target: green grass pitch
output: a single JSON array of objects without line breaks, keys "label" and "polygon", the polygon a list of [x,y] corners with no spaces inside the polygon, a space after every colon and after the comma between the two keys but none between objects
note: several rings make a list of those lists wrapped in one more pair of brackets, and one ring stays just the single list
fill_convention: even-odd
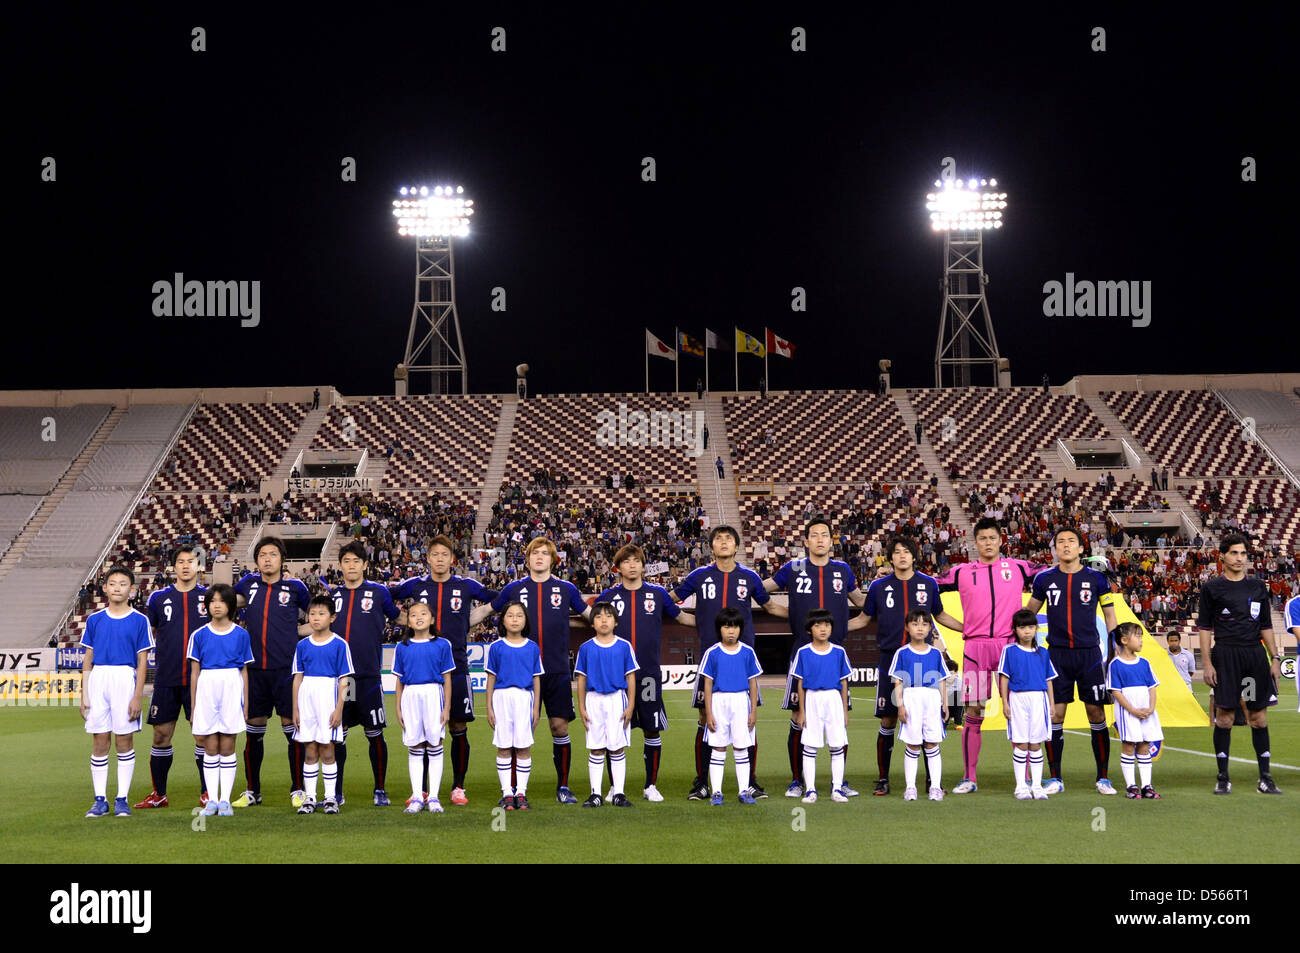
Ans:
[{"label": "green grass pitch", "polygon": [[[1294,861],[1299,771],[1300,743],[1295,681],[1284,680],[1281,704],[1270,712],[1271,747],[1282,798],[1257,795],[1249,729],[1234,729],[1232,755],[1251,763],[1232,763],[1233,795],[1213,797],[1214,760],[1169,748],[1209,753],[1210,728],[1166,729],[1166,751],[1154,767],[1154,782],[1164,799],[1151,803],[1097,795],[1093,786],[1094,765],[1087,737],[1067,734],[1064,761],[1066,791],[1043,803],[1013,800],[1009,745],[1001,732],[984,733],[979,793],[938,802],[902,802],[903,749],[895,747],[892,772],[895,793],[882,799],[869,795],[876,772],[873,689],[858,690],[850,726],[849,781],[864,794],[843,805],[824,800],[808,807],[782,796],[788,780],[786,741],[788,720],[778,708],[780,690],[766,688],[759,718],[759,778],[772,797],[748,808],[736,802],[734,769],[728,757],[724,808],[684,799],[693,771],[694,715],[686,692],[666,693],[671,729],[665,733],[659,786],[666,802],[652,805],[639,797],[644,778],[639,731],[628,751],[630,810],[563,808],[552,799],[555,779],[544,720],[539,726],[530,793],[531,813],[492,813],[499,794],[490,735],[478,696],[478,720],[469,728],[472,747],[467,808],[449,805],[450,770],[443,774],[444,815],[404,816],[399,805],[409,793],[405,757],[389,699],[389,791],[395,806],[381,810],[370,803],[372,780],[365,739],[354,730],[346,781],[347,804],[339,816],[298,816],[288,803],[285,743],[273,720],[262,774],[266,804],[237,811],[235,818],[195,818],[198,788],[188,725],[178,725],[170,784],[171,807],[123,818],[84,819],[91,797],[88,765],[90,742],[75,708],[0,708],[0,861],[80,863],[167,862],[822,862],[1281,863]],[[149,728],[137,736],[132,803],[149,791]],[[581,722],[574,722],[571,785],[580,798],[589,793]],[[960,778],[960,732],[951,731],[943,746],[945,788]],[[818,777],[823,792],[829,787],[828,758],[823,752]],[[1112,779],[1120,786],[1118,743],[1112,746]],[[115,767],[110,760],[108,795],[115,794]],[[1198,684],[1197,698],[1205,704],[1207,688]]]}]

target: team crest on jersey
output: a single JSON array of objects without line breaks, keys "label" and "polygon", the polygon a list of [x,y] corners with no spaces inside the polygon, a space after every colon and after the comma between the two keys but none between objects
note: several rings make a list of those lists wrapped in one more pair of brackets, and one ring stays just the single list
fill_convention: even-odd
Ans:
[{"label": "team crest on jersey", "polygon": [[368,594],[362,598],[361,607],[364,612],[370,611],[374,604],[374,600]]},{"label": "team crest on jersey", "polygon": [[655,604],[653,595],[650,593],[646,593],[643,602],[644,611],[648,614],[652,614],[655,610]]},{"label": "team crest on jersey", "polygon": [[928,592],[923,588],[917,588],[915,596],[916,602],[918,606],[922,606],[926,604],[928,600]]},{"label": "team crest on jersey", "polygon": [[1004,582],[1010,582],[1012,578],[1012,573],[1010,569],[1004,565],[1001,571],[1001,576]]},{"label": "team crest on jersey", "polygon": [[1092,597],[1092,593],[1085,583],[1080,592],[1080,602],[1084,605],[1090,604]]},{"label": "team crest on jersey", "polygon": [[205,603],[201,596],[197,604],[197,611],[200,616],[203,617],[207,616],[207,611]]},{"label": "team crest on jersey", "polygon": [[462,603],[462,599],[454,595],[450,600],[450,607],[453,612],[457,612],[460,610]]},{"label": "team crest on jersey", "polygon": [[553,608],[558,608],[562,605],[563,599],[562,593],[557,589],[552,591],[550,598],[550,602]]},{"label": "team crest on jersey", "polygon": [[286,589],[282,589],[278,595],[278,600],[281,605],[288,605],[292,594]]},{"label": "team crest on jersey", "polygon": [[843,591],[843,582],[839,574],[835,572],[833,580],[833,588],[834,592],[839,593]]},{"label": "team crest on jersey", "polygon": [[1261,603],[1258,601],[1250,601],[1250,617],[1254,620],[1259,618],[1261,607]]},{"label": "team crest on jersey", "polygon": [[737,580],[737,595],[739,599],[744,600],[747,596],[747,580],[743,579]]}]

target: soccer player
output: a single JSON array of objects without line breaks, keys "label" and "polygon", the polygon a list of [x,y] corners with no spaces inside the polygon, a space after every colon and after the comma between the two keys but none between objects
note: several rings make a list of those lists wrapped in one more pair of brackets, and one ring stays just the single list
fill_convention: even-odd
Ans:
[{"label": "soccer player", "polygon": [[85,817],[102,817],[109,813],[106,792],[108,769],[109,737],[113,734],[117,755],[117,793],[112,812],[117,816],[131,816],[128,795],[134,767],[133,734],[141,730],[142,697],[146,678],[148,652],[153,648],[148,617],[127,605],[135,577],[128,568],[116,564],[107,572],[103,586],[108,605],[89,616],[80,644],[86,648],[83,664],[83,689],[80,707],[86,732],[92,735],[91,775],[95,799]]},{"label": "soccer player", "polygon": [[238,807],[262,804],[260,772],[264,754],[264,738],[269,718],[273,710],[279,714],[287,743],[291,783],[291,800],[295,807],[301,806],[303,797],[303,751],[294,739],[292,674],[290,670],[300,635],[312,631],[299,625],[300,616],[307,611],[312,596],[303,581],[282,574],[286,553],[283,542],[276,536],[262,536],[253,555],[259,571],[245,576],[234,584],[243,611],[242,621],[251,638],[255,661],[250,670],[249,718],[246,727],[245,768],[248,789],[232,805]]},{"label": "soccer player", "polygon": [[598,601],[591,607],[591,623],[597,634],[580,647],[575,665],[579,714],[586,728],[586,739],[589,752],[589,769],[592,791],[583,807],[600,807],[604,802],[600,794],[606,751],[609,755],[612,778],[610,802],[614,807],[632,807],[625,795],[626,763],[624,751],[630,743],[630,724],[634,710],[635,674],[638,668],[631,643],[614,635],[618,615],[610,602]]},{"label": "soccer player", "polygon": [[[793,639],[782,709],[792,711],[787,744],[792,780],[786,791],[786,797],[798,797],[804,794],[802,771],[803,760],[800,721],[795,716],[799,699],[799,688],[793,669],[797,654],[811,639],[805,621],[813,609],[830,611],[832,618],[831,643],[842,646],[848,631],[865,627],[870,620],[863,614],[849,619],[849,604],[863,608],[866,595],[859,589],[851,568],[844,562],[831,559],[832,545],[831,524],[825,516],[815,515],[805,525],[806,557],[785,562],[763,585],[767,592],[786,591],[788,595],[788,612]],[[835,788],[848,796],[857,796],[857,791],[844,782]]]},{"label": "soccer player", "polygon": [[[133,807],[137,809],[168,807],[167,787],[168,776],[173,760],[172,740],[179,714],[183,710],[192,727],[192,697],[189,665],[186,654],[190,634],[207,623],[207,588],[198,583],[198,562],[193,545],[186,544],[178,547],[173,555],[174,585],[156,590],[149,597],[146,612],[153,629],[156,646],[155,682],[147,723],[153,726],[153,741],[150,759],[152,792]],[[196,733],[194,754],[200,780],[200,807],[208,801],[204,765],[205,748],[203,738]]]},{"label": "soccer player", "polygon": [[531,769],[531,752],[534,728],[540,716],[542,678],[545,674],[540,645],[529,637],[529,610],[522,602],[514,601],[504,606],[498,621],[498,639],[489,645],[485,667],[487,673],[486,706],[489,724],[493,729],[493,743],[498,749],[497,768],[503,794],[497,805],[507,810],[530,810],[526,792]]},{"label": "soccer player", "polygon": [[817,750],[824,746],[830,747],[832,801],[847,802],[848,796],[843,787],[845,752],[850,705],[848,683],[852,672],[843,646],[830,643],[835,620],[830,610],[819,608],[807,612],[805,624],[812,641],[800,649],[795,660],[793,671],[798,680],[798,702],[794,714],[801,729],[803,752],[803,775],[808,788],[802,799],[804,803],[816,803],[815,779]]},{"label": "soccer player", "polygon": [[946,682],[953,677],[943,660],[941,651],[926,643],[933,629],[933,621],[928,611],[917,607],[908,611],[905,622],[910,642],[895,653],[888,675],[894,688],[894,702],[902,728],[899,734],[906,746],[904,801],[917,800],[916,780],[919,757],[923,746],[926,757],[930,785],[929,800],[942,801],[945,795],[941,785],[941,757],[939,744],[945,735],[944,727],[947,717]]},{"label": "soccer player", "polygon": [[536,637],[546,671],[542,677],[541,688],[553,741],[553,758],[557,775],[556,800],[562,804],[577,804],[578,800],[569,787],[571,748],[568,726],[575,716],[569,667],[570,616],[577,613],[587,620],[591,611],[574,585],[550,574],[558,556],[554,545],[548,538],[536,537],[525,548],[525,557],[530,576],[512,582],[505,586],[490,605],[477,607],[471,615],[471,626],[494,611],[499,611],[511,602],[518,601],[529,614],[529,638]]},{"label": "soccer player", "polygon": [[[1128,799],[1160,799],[1151,784],[1151,767],[1150,742],[1163,741],[1163,735],[1156,707],[1156,689],[1159,683],[1146,659],[1139,657],[1143,637],[1141,625],[1126,622],[1116,629],[1113,637],[1116,651],[1107,668],[1107,685],[1113,696],[1116,708],[1116,725],[1122,745],[1121,761]],[[1133,777],[1135,760],[1138,778]]]},{"label": "soccer player", "polygon": [[[391,590],[392,597],[399,602],[409,599],[428,605],[433,615],[433,630],[450,644],[456,667],[452,680],[449,724],[453,785],[449,801],[454,805],[468,805],[465,783],[470,753],[467,724],[474,720],[473,695],[467,655],[467,645],[473,602],[490,603],[498,593],[484,587],[475,579],[452,574],[451,569],[455,562],[455,543],[445,535],[436,535],[426,545],[429,573],[400,583]],[[491,612],[490,608],[474,619],[475,624]],[[428,753],[424,757],[426,778],[428,771]]]},{"label": "soccer player", "polygon": [[974,525],[974,537],[978,559],[974,562],[954,565],[939,581],[941,588],[956,589],[961,600],[963,619],[941,618],[943,624],[963,633],[962,695],[964,707],[963,742],[964,779],[953,788],[954,795],[978,791],[977,774],[984,709],[991,695],[993,676],[1003,648],[1013,641],[1012,617],[1023,605],[1024,588],[1040,568],[1023,560],[1001,556],[1001,532],[997,521],[985,516]]},{"label": "soccer player", "polygon": [[201,811],[206,816],[233,816],[231,800],[236,773],[235,739],[246,723],[248,692],[248,664],[254,661],[249,633],[233,621],[238,609],[237,595],[230,585],[218,584],[208,594],[211,621],[195,630],[190,636],[187,655],[191,668],[190,691],[195,735],[204,738],[205,751],[204,770],[207,790],[213,794]]},{"label": "soccer player", "polygon": [[644,740],[643,757],[646,775],[643,797],[652,802],[663,802],[663,796],[656,788],[662,743],[661,732],[669,726],[663,702],[661,654],[663,618],[676,619],[687,626],[696,624],[693,614],[681,609],[664,588],[644,580],[644,551],[638,546],[630,544],[618,549],[613,562],[620,575],[620,584],[601,592],[597,602],[610,602],[617,615],[616,634],[630,643],[635,653],[639,669],[639,689],[635,693],[631,728],[641,728]]},{"label": "soccer player", "polygon": [[324,790],[323,813],[338,814],[334,744],[342,738],[343,710],[355,669],[348,644],[331,629],[335,623],[334,602],[324,595],[310,598],[308,613],[309,637],[298,642],[293,655],[292,672],[293,721],[296,731],[295,740],[304,746],[303,781],[303,797],[297,813],[310,815],[316,808],[317,777],[322,777]]},{"label": "soccer player", "polygon": [[[860,617],[865,625],[875,618],[877,624],[878,672],[875,713],[880,722],[877,740],[878,777],[872,794],[883,797],[890,793],[889,777],[898,716],[892,683],[887,677],[895,654],[909,641],[905,619],[914,607],[934,614],[938,621],[952,628],[960,627],[942,608],[939,584],[934,577],[915,570],[920,548],[912,538],[899,535],[887,539],[885,549],[893,569],[872,581],[865,596],[863,613]],[[928,641],[938,636],[938,648],[946,655],[947,649],[936,628]]]},{"label": "soccer player", "polygon": [[381,682],[382,652],[387,621],[398,618],[399,612],[385,584],[365,581],[368,564],[364,543],[354,539],[340,548],[339,563],[344,583],[331,590],[339,633],[347,644],[358,667],[352,684],[353,692],[344,704],[342,737],[334,746],[337,769],[338,801],[343,805],[343,784],[347,753],[347,731],[351,726],[361,725],[367,739],[374,783],[373,802],[377,807],[391,804],[385,789],[388,751],[384,735],[386,723],[385,701]]},{"label": "soccer player", "polygon": [[[1288,600],[1285,605],[1283,614],[1285,626],[1297,640],[1297,664],[1300,664],[1300,594]],[[1300,705],[1297,710],[1300,711]]]},{"label": "soccer player", "polygon": [[1258,792],[1266,794],[1281,794],[1271,776],[1267,706],[1276,702],[1276,680],[1280,673],[1280,658],[1273,635],[1268,588],[1262,579],[1247,577],[1248,544],[1243,534],[1227,533],[1220,542],[1224,573],[1210,578],[1202,587],[1198,615],[1198,628],[1205,683],[1213,689],[1214,718],[1213,741],[1218,767],[1215,794],[1226,795],[1232,793],[1228,771],[1231,734],[1235,712],[1244,701],[1259,769]]},{"label": "soccer player", "polygon": [[[674,589],[674,598],[680,603],[695,595],[694,614],[700,641],[700,666],[709,648],[718,641],[715,619],[723,608],[735,608],[740,614],[742,622],[740,641],[753,648],[754,632],[750,603],[751,598],[773,616],[787,618],[789,614],[787,607],[774,603],[758,575],[735,561],[740,535],[730,526],[720,525],[710,530],[709,541],[714,559],[712,564],[695,569]],[[705,736],[706,720],[703,682],[698,677],[693,704],[700,712],[695,743],[696,773],[688,799],[700,801],[709,797],[706,770],[705,752],[707,748]],[[756,799],[768,797],[756,778],[757,743],[755,737],[748,753],[749,793]],[[756,705],[762,705],[761,692],[756,692]]]},{"label": "soccer player", "polygon": [[1064,742],[1064,723],[1067,706],[1075,697],[1075,685],[1088,717],[1096,769],[1096,791],[1102,795],[1117,794],[1108,777],[1110,739],[1104,706],[1109,697],[1095,613],[1100,604],[1108,633],[1117,626],[1108,577],[1096,570],[1082,565],[1082,536],[1075,527],[1060,527],[1054,537],[1057,565],[1039,572],[1032,580],[1032,594],[1025,608],[1036,614],[1045,603],[1048,626],[1047,645],[1052,664],[1058,674],[1053,683],[1052,731],[1047,760],[1051,776],[1044,788],[1049,795],[1062,791],[1061,761]]},{"label": "soccer player", "polygon": [[704,695],[704,714],[708,731],[707,742],[711,749],[709,772],[712,791],[711,806],[723,806],[722,786],[727,745],[732,747],[738,785],[738,799],[743,804],[755,804],[749,772],[749,752],[752,747],[759,691],[757,678],[763,673],[752,645],[739,642],[744,626],[743,614],[737,606],[726,606],[718,611],[713,620],[717,640],[705,653],[699,669]]},{"label": "soccer player", "polygon": [[[1013,746],[1013,775],[1015,782],[1014,796],[1019,800],[1045,799],[1049,796],[1042,786],[1043,761],[1041,745],[1052,737],[1053,681],[1057,676],[1048,651],[1037,644],[1037,613],[1021,608],[1013,618],[1015,643],[1004,648],[998,666],[999,691],[1007,724],[1007,735]],[[1026,767],[1029,771],[1030,782],[1026,783]]]},{"label": "soccer player", "polygon": [[[396,680],[396,708],[404,744],[409,750],[408,767],[413,794],[406,802],[405,814],[416,814],[427,808],[430,813],[443,813],[438,795],[443,771],[442,738],[450,716],[452,673],[456,668],[448,640],[440,638],[433,624],[432,611],[426,603],[415,603],[408,611],[409,625],[403,640],[396,649],[392,670]],[[426,770],[432,774],[431,782],[425,779]]]}]

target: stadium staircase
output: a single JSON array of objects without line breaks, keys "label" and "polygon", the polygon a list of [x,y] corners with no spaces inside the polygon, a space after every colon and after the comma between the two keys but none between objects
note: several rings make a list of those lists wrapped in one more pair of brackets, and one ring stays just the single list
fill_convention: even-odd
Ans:
[{"label": "stadium staircase", "polygon": [[[1137,472],[1138,479],[1147,479],[1155,464],[1141,443],[1112,410],[1100,395],[1082,397],[1085,402],[1113,437],[1124,440],[1137,453],[1140,466]],[[1171,508],[1185,513],[1195,526],[1199,528],[1200,521],[1193,506],[1184,494],[1177,488],[1176,481],[1172,481],[1169,491],[1159,491],[1169,502]],[[1217,545],[1218,535],[1206,527],[1201,533],[1206,546]]]},{"label": "stadium staircase", "polygon": [[74,460],[50,493],[46,497],[22,531],[0,560],[0,580],[4,579],[18,563],[58,506],[76,484],[78,479],[104,444],[126,412],[126,408],[114,407],[101,423],[78,457]]},{"label": "stadium staircase", "polygon": [[[969,540],[973,540],[973,528],[961,499],[941,462],[930,441],[930,434],[923,431],[917,450],[927,472],[938,477],[937,493],[941,501],[947,504],[950,510],[950,523]],[[918,418],[915,410],[904,391],[891,391],[891,397],[904,421],[909,437],[913,435]]]},{"label": "stadium staircase", "polygon": [[492,505],[497,502],[499,490],[505,473],[508,454],[513,435],[515,419],[518,409],[518,397],[514,395],[503,395],[497,428],[487,468],[485,472],[477,508],[476,523],[473,538],[475,547],[483,546],[486,532],[492,516]]},{"label": "stadium staircase", "polygon": [[276,468],[271,475],[272,480],[289,479],[294,462],[300,453],[311,448],[313,440],[324,422],[329,410],[329,405],[327,401],[320,407],[307,413]]},{"label": "stadium staircase", "polygon": [[746,528],[741,522],[737,494],[737,478],[742,475],[730,472],[719,481],[714,461],[720,456],[729,470],[733,468],[733,455],[725,419],[723,400],[720,394],[708,393],[704,398],[692,401],[692,412],[704,412],[704,420],[709,432],[709,448],[701,453],[696,462],[698,483],[702,506],[710,518],[710,526],[726,524],[736,528],[742,537],[740,552],[744,551]]}]

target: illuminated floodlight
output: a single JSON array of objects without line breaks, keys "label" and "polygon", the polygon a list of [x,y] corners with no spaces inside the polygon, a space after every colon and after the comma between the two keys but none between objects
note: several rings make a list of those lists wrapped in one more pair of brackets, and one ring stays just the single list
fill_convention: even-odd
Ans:
[{"label": "illuminated floodlight", "polygon": [[428,186],[400,188],[399,192],[407,198],[394,200],[392,213],[396,221],[399,236],[420,238],[465,237],[469,235],[469,218],[474,214],[473,199],[463,199],[464,187],[435,186],[431,196]]},{"label": "illuminated floodlight", "polygon": [[976,232],[1002,226],[1002,211],[1007,208],[1007,192],[977,191],[981,184],[992,187],[997,179],[981,179],[971,178],[965,182],[959,178],[943,184],[942,191],[927,193],[925,201],[933,231],[969,231]]}]

